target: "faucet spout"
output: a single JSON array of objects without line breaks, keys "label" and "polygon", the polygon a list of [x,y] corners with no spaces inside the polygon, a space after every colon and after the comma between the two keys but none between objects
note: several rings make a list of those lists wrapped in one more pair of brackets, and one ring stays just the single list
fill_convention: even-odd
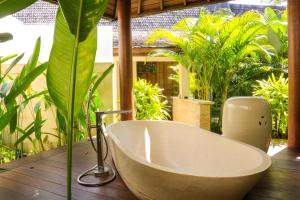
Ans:
[{"label": "faucet spout", "polygon": [[[103,121],[103,115],[114,114],[123,114],[131,112],[130,110],[112,111],[97,111],[95,112],[96,118],[96,124],[91,124],[89,109],[90,107],[92,96],[92,90],[90,89],[88,94],[87,113],[86,118],[87,126],[87,130],[92,146],[95,151],[97,155],[97,165],[79,175],[77,178],[77,182],[82,185],[90,187],[101,186],[110,182],[114,180],[116,176],[116,173],[112,166],[109,165],[104,163],[107,155],[108,150],[108,146],[105,138],[103,128],[102,129]],[[83,178],[90,175],[94,175],[96,177],[101,177],[98,182],[88,182],[83,180]],[[95,145],[92,138],[91,129],[92,129],[95,128],[96,130],[96,147]],[[106,145],[106,154],[103,159],[103,142],[102,138],[103,138]]]},{"label": "faucet spout", "polygon": [[[102,137],[103,137],[106,144],[106,151],[108,151],[107,144],[107,143],[105,140],[104,132],[102,127],[103,123],[103,117],[104,115],[113,114],[120,114],[129,113],[132,111],[128,110],[121,110],[119,111],[97,111],[95,112],[96,116],[96,137],[97,155],[97,171],[95,172],[95,176],[106,176],[109,172],[109,170],[105,168],[104,163],[106,156],[103,159],[103,142]],[[92,139],[91,142],[93,142]],[[92,127],[94,126],[89,126]]]}]

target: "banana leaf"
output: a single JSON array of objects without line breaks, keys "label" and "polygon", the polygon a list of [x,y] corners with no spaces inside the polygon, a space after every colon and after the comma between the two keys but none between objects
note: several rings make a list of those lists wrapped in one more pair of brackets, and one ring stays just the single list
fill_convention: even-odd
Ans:
[{"label": "banana leaf", "polygon": [[13,54],[8,56],[2,57],[0,55],[0,64],[1,64],[11,59],[16,57],[17,55],[18,54]]},{"label": "banana leaf", "polygon": [[37,1],[38,0],[1,0],[0,3],[0,18],[10,15],[23,9],[29,6]]},{"label": "banana leaf", "polygon": [[41,130],[42,126],[39,125],[43,124],[43,121],[41,111],[41,106],[40,108],[41,104],[39,103],[37,103],[34,108],[35,114],[36,112],[36,117],[34,122],[35,132],[35,137],[39,140],[41,140],[42,131]]},{"label": "banana leaf", "polygon": [[44,63],[34,69],[30,72],[24,77],[23,78],[17,77],[9,93],[5,98],[5,103],[8,104],[9,104],[9,102],[13,100],[25,90],[29,87],[32,82],[33,81],[41,74],[46,70],[48,64],[46,63]]},{"label": "banana leaf", "polygon": [[11,108],[4,114],[0,117],[0,131],[2,131],[10,122],[16,113],[17,111],[17,107],[13,108]]},{"label": "banana leaf", "polygon": [[26,139],[32,140],[30,136],[43,126],[45,122],[45,120],[44,120],[42,121],[41,122],[41,123],[37,125],[33,123],[29,124],[32,125],[26,129],[28,130],[24,130],[20,128],[16,128],[23,134],[15,143],[15,146],[19,145],[21,143]]},{"label": "banana leaf", "polygon": [[55,104],[67,121],[68,141],[67,192],[68,199],[71,200],[72,151],[73,129],[74,119],[78,114],[89,86],[92,75],[96,51],[97,45],[97,31],[96,27],[106,8],[107,0],[59,0],[60,7],[57,14],[56,19],[54,38],[54,41],[49,60],[49,67],[47,73],[47,85],[51,96]]},{"label": "banana leaf", "polygon": [[[49,64],[46,77],[49,93],[55,104],[63,116],[70,119],[72,98],[74,97],[74,116],[78,115],[78,113],[88,89],[93,70],[97,41],[97,35],[96,28],[92,30],[88,38],[84,41],[76,44],[76,37],[69,31],[68,26],[60,9],[57,14],[55,29],[54,43],[52,49],[49,60]],[[72,80],[76,80],[76,90],[72,94]],[[74,67],[72,67],[75,62],[76,64],[76,78],[71,78],[74,72]]]},{"label": "banana leaf", "polygon": [[[40,52],[41,41],[40,36],[36,41],[36,43],[32,54],[26,65],[23,67],[21,72],[15,79],[11,89],[9,93],[5,98],[5,104],[8,105],[12,101],[25,90],[29,87],[32,82],[41,74],[45,71],[48,65],[47,63],[42,64],[38,66],[37,65]],[[10,70],[23,56],[23,54],[22,54],[16,58],[13,62],[13,66],[8,68]],[[7,75],[9,71],[8,71],[4,74]]]},{"label": "banana leaf", "polygon": [[[25,53],[21,54],[14,59],[4,73],[0,78],[0,84],[3,80],[13,68],[14,67],[15,67],[18,62],[23,58],[24,54]],[[17,55],[13,55],[10,57],[6,57],[9,58],[9,59],[5,59],[8,60],[9,60],[11,58],[15,57]],[[6,58],[2,59],[1,61],[5,62],[4,59]]]}]

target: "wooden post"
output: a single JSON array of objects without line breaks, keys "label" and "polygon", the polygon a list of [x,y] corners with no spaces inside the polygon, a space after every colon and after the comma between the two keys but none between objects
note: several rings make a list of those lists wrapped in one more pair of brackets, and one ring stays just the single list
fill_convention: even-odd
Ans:
[{"label": "wooden post", "polygon": [[[117,0],[118,10],[118,14],[119,48],[119,63],[120,71],[119,69],[120,79],[120,106],[121,110],[132,110],[132,87],[133,83],[132,64],[132,49],[131,26],[131,0]],[[121,116],[121,120],[132,120],[132,113],[130,114],[124,114]]]},{"label": "wooden post", "polygon": [[288,116],[288,148],[300,148],[300,11],[299,13],[300,7],[300,0],[288,0],[288,57],[288,61],[289,93]]}]

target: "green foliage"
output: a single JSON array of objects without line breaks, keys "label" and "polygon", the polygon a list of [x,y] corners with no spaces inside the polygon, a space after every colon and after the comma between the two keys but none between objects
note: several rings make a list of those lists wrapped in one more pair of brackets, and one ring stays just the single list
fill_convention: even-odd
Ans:
[{"label": "green foliage", "polygon": [[[54,38],[54,42],[49,60],[49,67],[47,73],[47,84],[49,92],[55,104],[63,116],[69,120],[72,106],[74,110],[74,119],[79,113],[80,107],[82,104],[88,89],[92,75],[96,50],[97,40],[97,33],[96,27],[85,41],[79,43],[69,30],[67,24],[61,11],[59,10],[57,14]],[[73,88],[71,76],[76,72],[76,85],[79,87],[74,88],[74,94],[70,95]],[[74,95],[74,106],[71,105],[73,96]],[[76,66],[76,70],[75,70],[74,66]]]},{"label": "green foliage", "polygon": [[168,44],[174,46],[176,50],[168,50],[158,49],[151,52],[148,56],[157,56],[168,57],[176,61],[190,71],[190,84],[192,93],[195,99],[214,100],[221,120],[223,104],[229,96],[251,95],[252,86],[256,80],[266,78],[273,70],[282,71],[287,65],[287,31],[286,27],[287,12],[283,12],[279,17],[272,8],[267,8],[264,15],[254,11],[249,11],[239,15],[235,16],[227,10],[219,10],[212,14],[204,9],[201,10],[198,19],[185,18],[172,27],[172,30],[158,29],[149,35],[146,44],[153,44],[158,41],[163,41]]},{"label": "green foliage", "polygon": [[8,163],[9,162],[13,160],[15,160],[15,152],[12,148],[11,150],[10,148],[5,146],[0,143],[0,164]]},{"label": "green foliage", "polygon": [[139,80],[135,82],[134,87],[135,106],[136,112],[136,119],[139,120],[165,120],[169,118],[170,117],[167,111],[167,100],[163,101],[164,97],[165,98],[162,94],[162,89],[158,87],[158,85],[157,84],[153,85],[145,80],[141,79],[139,79]]},{"label": "green foliage", "polygon": [[71,199],[71,184],[72,162],[72,152],[73,130],[74,122],[79,113],[86,94],[91,81],[95,57],[97,45],[97,24],[101,18],[106,8],[107,0],[79,0],[75,2],[72,0],[59,0],[59,9],[56,17],[56,21],[54,37],[54,41],[49,61],[49,68],[47,74],[47,83],[49,91],[54,103],[57,107],[59,111],[64,117],[67,123],[68,145],[67,189],[68,199]]},{"label": "green foliage", "polygon": [[288,66],[288,25],[287,23],[288,11],[286,10],[278,14],[277,15],[276,11],[271,8],[266,8],[264,12],[264,17],[265,23],[269,27],[268,36],[270,44],[271,44],[275,47],[276,51],[276,53],[273,57],[270,65],[275,68],[277,69],[281,69],[286,70]]},{"label": "green foliage", "polygon": [[268,79],[268,80],[257,81],[258,83],[259,84],[254,87],[254,90],[253,95],[258,96],[262,96],[267,99],[271,106],[272,110],[273,136],[277,138],[287,137],[288,107],[288,79],[283,76],[285,75],[281,74],[277,79],[273,73]]},{"label": "green foliage", "polygon": [[[37,105],[32,101],[47,93],[44,91],[40,92],[36,92],[31,89],[31,85],[33,81],[45,71],[47,67],[47,63],[41,64],[38,63],[38,59],[39,55],[41,42],[39,37],[34,48],[32,55],[26,65],[24,65],[21,71],[18,75],[14,77],[10,75],[11,70],[15,67],[22,58],[24,54],[19,55],[15,55],[9,56],[2,58],[0,64],[5,61],[12,60],[11,63],[6,70],[0,77],[0,93],[1,97],[0,106],[1,113],[0,114],[0,131],[2,131],[5,127],[9,126],[10,133],[16,136],[16,143],[13,145],[22,152],[22,143],[25,139],[29,139],[32,143],[35,140],[39,141],[42,150],[44,150],[43,145],[44,147],[41,128],[43,126],[44,122],[41,121],[41,112],[39,111],[37,117],[32,116],[34,120],[24,129],[22,123],[24,119],[23,114],[25,109],[32,110],[31,108],[33,104]],[[35,134],[35,139],[30,138],[32,134]]]},{"label": "green foliage", "polygon": [[266,37],[266,26],[262,23],[263,16],[254,11],[249,11],[243,14],[234,17],[230,12],[219,11],[213,15],[202,9],[198,19],[184,19],[176,24],[171,31],[162,29],[156,30],[150,35],[146,44],[151,44],[161,39],[179,49],[179,52],[168,50],[154,50],[149,56],[162,56],[169,57],[177,61],[182,65],[190,70],[195,77],[192,79],[197,87],[194,92],[194,97],[212,101],[212,92],[220,99],[222,105],[227,98],[232,78],[248,65],[241,65],[247,62],[255,63],[264,60],[271,61],[271,56],[274,51],[273,47],[261,38]]},{"label": "green foliage", "polygon": [[[84,99],[92,79],[92,74],[97,46],[97,31],[96,27],[102,16],[106,8],[107,0],[80,0],[76,1],[70,0],[59,0],[59,9],[57,13],[53,46],[48,64],[41,65],[40,67],[35,67],[38,53],[36,50],[25,68],[13,83],[13,87],[9,91],[13,91],[4,99],[6,107],[11,109],[17,102],[12,100],[19,95],[18,91],[24,91],[30,84],[36,76],[42,72],[48,65],[47,80],[47,84],[52,101],[57,107],[59,129],[64,128],[67,135],[68,141],[67,193],[68,199],[71,199],[71,183],[72,161],[72,145],[75,122],[75,120],[80,114]],[[34,3],[37,0],[26,0],[22,1],[11,0],[9,1],[0,1],[0,18],[18,11]],[[41,126],[43,122],[39,105],[35,110],[35,122],[24,130],[18,128],[19,132],[23,133],[23,136],[30,139],[34,127],[36,140],[41,140]],[[49,106],[50,99],[47,97],[44,102]],[[17,124],[11,124],[10,127],[17,128]],[[103,80],[98,80],[95,85],[97,85]],[[18,139],[18,143],[23,142]],[[29,79],[24,80],[25,76]],[[13,118],[12,122],[16,122]]]},{"label": "green foliage", "polygon": [[[45,95],[43,101],[46,106],[45,108],[46,110],[51,109],[54,117],[56,118],[56,124],[57,128],[56,129],[59,140],[59,146],[66,144],[67,130],[67,122],[65,118],[55,106],[51,96]],[[100,94],[97,89],[105,79],[111,72],[114,66],[112,63],[100,76],[93,72],[91,83],[90,83],[89,87],[92,91],[92,94],[90,108],[90,113],[93,113],[102,107],[101,101]],[[87,127],[86,122],[86,112],[88,97],[87,93],[77,116],[74,120],[74,133],[73,142],[77,142],[87,138],[86,131]],[[92,123],[95,123],[96,120],[94,115],[92,114],[91,119]]]},{"label": "green foliage", "polygon": [[0,3],[0,18],[7,16],[25,8],[36,2],[38,0],[1,0]]}]

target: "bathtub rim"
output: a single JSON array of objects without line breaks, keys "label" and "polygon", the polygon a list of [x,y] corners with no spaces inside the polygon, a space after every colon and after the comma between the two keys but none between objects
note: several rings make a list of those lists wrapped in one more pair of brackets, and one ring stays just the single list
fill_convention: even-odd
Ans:
[{"label": "bathtub rim", "polygon": [[[251,176],[257,174],[264,172],[270,168],[272,164],[272,160],[268,154],[262,150],[254,146],[235,140],[231,139],[210,131],[197,127],[180,122],[167,120],[129,120],[123,121],[113,123],[108,126],[105,131],[106,137],[110,137],[120,150],[131,159],[143,165],[163,171],[176,174],[196,177],[211,178],[234,178]],[[215,137],[222,137],[223,139],[238,143],[256,151],[260,154],[263,160],[261,164],[257,167],[247,172],[240,173],[235,175],[236,174],[227,175],[219,176],[221,175],[215,176],[205,176],[205,174],[197,175],[198,174],[189,173],[158,164],[152,162],[150,163],[140,158],[133,153],[122,146],[120,141],[111,131],[112,127],[120,123],[126,124],[127,123],[132,123],[147,122],[151,122],[172,123],[182,125],[189,127],[197,128],[209,133],[203,133],[206,134],[210,133]]]}]

